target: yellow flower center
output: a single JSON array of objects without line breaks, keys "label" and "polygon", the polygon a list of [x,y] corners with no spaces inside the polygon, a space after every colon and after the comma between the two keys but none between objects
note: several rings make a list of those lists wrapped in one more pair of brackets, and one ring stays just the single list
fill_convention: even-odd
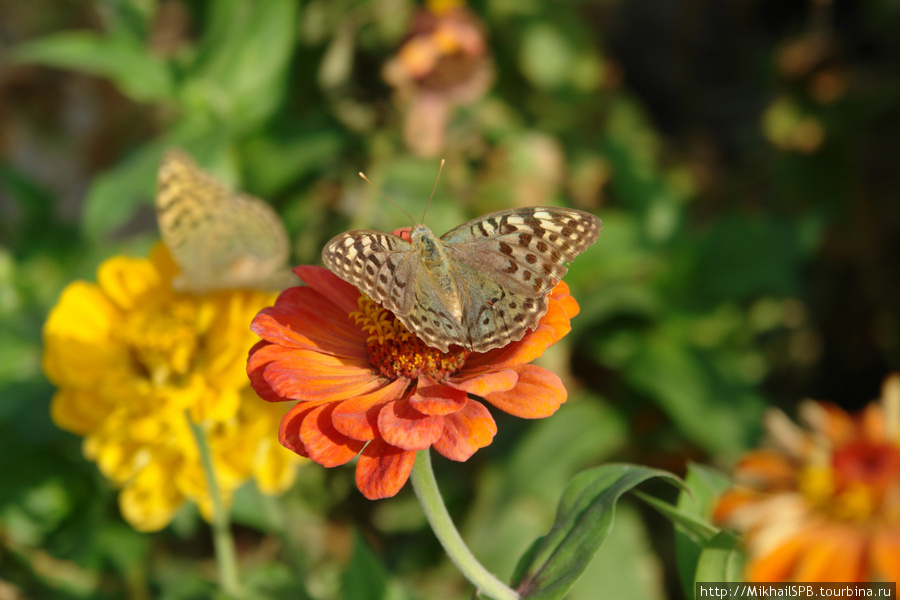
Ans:
[{"label": "yellow flower center", "polygon": [[165,305],[165,310],[141,310],[128,313],[121,328],[117,332],[117,336],[129,349],[136,368],[155,384],[160,385],[170,382],[173,377],[185,375],[190,369],[192,361],[198,348],[197,321],[197,308],[195,304],[185,301],[176,301]]},{"label": "yellow flower center", "polygon": [[900,488],[900,450],[895,445],[868,441],[856,441],[834,451],[829,465],[808,466],[800,475],[800,490],[811,502],[843,520],[862,522],[874,517],[894,519],[900,514],[898,505]]},{"label": "yellow flower center", "polygon": [[438,349],[428,346],[404,327],[391,312],[381,307],[365,295],[361,295],[358,301],[359,311],[355,311],[349,315],[365,331],[370,334],[367,340],[367,350],[370,363],[379,369],[384,376],[393,379],[403,378],[414,379],[423,376],[428,376],[436,380],[440,380],[456,372],[464,365],[469,352],[458,346],[453,346],[445,353]]}]

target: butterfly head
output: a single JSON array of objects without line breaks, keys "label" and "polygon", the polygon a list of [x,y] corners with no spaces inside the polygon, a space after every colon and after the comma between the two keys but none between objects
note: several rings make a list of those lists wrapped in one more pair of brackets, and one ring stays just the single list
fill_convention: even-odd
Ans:
[{"label": "butterfly head", "polygon": [[439,263],[442,259],[442,253],[439,242],[431,230],[426,226],[418,223],[410,232],[410,240],[425,263]]}]

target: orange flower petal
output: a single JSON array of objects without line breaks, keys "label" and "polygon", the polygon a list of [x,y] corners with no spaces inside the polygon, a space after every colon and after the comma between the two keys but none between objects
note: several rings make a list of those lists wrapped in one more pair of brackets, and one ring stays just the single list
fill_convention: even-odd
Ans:
[{"label": "orange flower petal", "polygon": [[463,409],[455,413],[443,417],[443,431],[441,437],[433,445],[436,451],[449,459],[462,462],[470,458],[475,451],[490,444],[497,432],[497,426],[490,413],[485,406],[475,400],[469,400]]},{"label": "orange flower petal", "polygon": [[746,578],[748,582],[775,582],[791,580],[791,575],[798,560],[813,542],[807,535],[802,534],[794,536],[778,546],[775,550],[755,559],[751,558],[746,567]]},{"label": "orange flower petal", "polygon": [[247,373],[251,386],[258,396],[263,399],[271,402],[288,401],[291,399],[278,395],[265,380],[264,373],[265,367],[272,362],[271,355],[276,351],[272,350],[261,351],[272,343],[262,340],[255,344],[251,349],[249,353],[247,367]]},{"label": "orange flower petal", "polygon": [[310,401],[323,399],[342,400],[364,394],[384,385],[385,380],[375,373],[369,363],[363,359],[354,360],[330,356],[313,351],[285,348],[275,345],[269,345],[258,348],[248,362],[248,370],[256,370],[261,362],[266,362],[262,372],[263,379],[277,395],[287,398]]},{"label": "orange flower petal", "polygon": [[369,441],[376,437],[378,413],[381,407],[385,404],[402,398],[409,384],[408,380],[398,379],[374,391],[340,402],[332,413],[332,420],[336,429],[345,435],[360,441]]},{"label": "orange flower petal", "polygon": [[294,273],[310,287],[318,292],[335,305],[336,309],[347,315],[358,309],[357,303],[360,293],[355,287],[339,278],[323,267],[302,265],[293,269]]},{"label": "orange flower petal", "polygon": [[365,497],[371,500],[395,496],[407,481],[415,461],[416,452],[404,450],[391,446],[382,440],[376,439],[367,444],[360,454],[356,469],[356,479],[357,487]]},{"label": "orange flower petal", "polygon": [[288,347],[314,350],[333,355],[351,357],[365,357],[365,343],[367,334],[350,319],[348,313],[339,311],[334,304],[309,287],[295,287],[287,290],[281,294],[275,306],[263,309],[252,321],[251,330],[265,340]]},{"label": "orange flower petal", "polygon": [[872,572],[869,578],[888,581],[900,581],[900,530],[894,529],[888,531],[876,532],[871,545]]},{"label": "orange flower petal", "polygon": [[528,364],[517,367],[518,381],[515,387],[511,391],[487,394],[484,398],[497,408],[514,416],[522,418],[542,418],[552,415],[567,398],[567,392],[562,382],[558,376],[547,370],[537,366]]},{"label": "orange flower petal", "polygon": [[304,445],[300,437],[300,433],[303,420],[313,409],[328,402],[326,401],[321,401],[317,402],[298,403],[289,410],[282,419],[279,428],[279,442],[288,449],[305,458],[309,458]]},{"label": "orange flower petal", "polygon": [[425,415],[414,408],[407,402],[391,402],[381,407],[377,420],[378,430],[382,438],[390,445],[406,450],[421,450],[429,447],[440,438],[443,430],[443,421],[441,417]]},{"label": "orange flower petal", "polygon": [[809,544],[806,550],[799,560],[792,576],[793,581],[814,582],[837,581],[859,581],[861,573],[859,568],[863,548],[860,537],[834,527],[821,532],[813,538],[814,542]]},{"label": "orange flower petal", "polygon": [[409,403],[418,411],[426,415],[439,416],[453,413],[464,407],[468,397],[464,391],[438,383],[427,377],[421,377],[418,382],[416,390],[409,399]]},{"label": "orange flower petal", "polygon": [[551,299],[555,300],[559,302],[565,313],[568,318],[571,319],[580,313],[580,307],[577,302],[571,294],[569,286],[564,281],[560,281],[551,293]]},{"label": "orange flower petal", "polygon": [[353,459],[364,447],[365,443],[348,437],[337,431],[332,424],[331,413],[335,407],[335,403],[326,403],[311,410],[302,421],[300,432],[300,438],[309,458],[326,467],[332,467],[342,465]]},{"label": "orange flower petal", "polygon": [[766,449],[758,449],[746,453],[735,468],[735,479],[743,483],[760,487],[768,491],[772,491],[776,489],[791,489],[795,487],[798,474],[797,467],[791,458],[776,450]]},{"label": "orange flower petal", "polygon": [[483,397],[491,393],[508,391],[514,388],[518,380],[518,374],[513,370],[493,371],[469,377],[459,379],[453,377],[448,383],[448,385],[468,393]]},{"label": "orange flower petal", "polygon": [[761,494],[752,490],[741,488],[728,490],[719,497],[712,516],[713,523],[721,523],[727,521],[732,514],[742,508],[755,503],[761,499]]}]

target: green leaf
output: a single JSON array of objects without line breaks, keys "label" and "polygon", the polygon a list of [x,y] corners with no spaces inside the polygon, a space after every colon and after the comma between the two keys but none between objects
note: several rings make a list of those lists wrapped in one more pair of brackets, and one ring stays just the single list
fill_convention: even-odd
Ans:
[{"label": "green leaf", "polygon": [[738,582],[743,581],[743,569],[745,558],[741,548],[740,539],[732,533],[723,531],[717,535],[705,545],[698,562],[695,576],[690,589],[689,598],[693,594],[696,582]]},{"label": "green leaf", "polygon": [[354,550],[348,568],[341,574],[341,592],[340,597],[358,600],[395,600],[404,597],[390,585],[387,571],[381,562],[358,533],[355,537]]},{"label": "green leaf", "polygon": [[765,293],[788,296],[797,293],[798,271],[805,256],[798,224],[790,221],[772,218],[750,217],[743,215],[725,215],[713,225],[698,246],[699,258],[694,271],[696,293],[713,303],[734,298],[743,298]]},{"label": "green leaf", "polygon": [[719,533],[719,529],[713,526],[706,521],[681,511],[676,507],[666,502],[639,492],[635,492],[635,495],[642,499],[646,503],[654,508],[678,527],[686,531],[690,537],[703,543],[713,538]]},{"label": "green leaf", "polygon": [[558,508],[556,520],[547,535],[536,541],[520,562],[515,579],[517,591],[525,598],[547,600],[562,599],[581,575],[598,549],[607,537],[612,527],[615,514],[615,505],[621,495],[648,479],[659,477],[679,482],[675,476],[663,471],[628,464],[609,464],[589,470],[575,477],[564,492]]},{"label": "green leaf", "polygon": [[168,64],[152,55],[143,46],[132,39],[124,36],[103,36],[90,32],[65,32],[16,46],[14,57],[19,61],[39,63],[56,67],[72,69],[110,79],[122,93],[137,101],[160,101],[173,99],[173,83]]},{"label": "green leaf", "polygon": [[321,128],[293,132],[287,136],[275,138],[268,135],[258,135],[247,141],[243,146],[243,167],[248,176],[246,185],[257,194],[266,198],[284,190],[289,185],[305,177],[311,177],[326,170],[330,166],[340,161],[339,153],[345,145],[345,141],[338,132],[331,129]]},{"label": "green leaf", "polygon": [[567,600],[598,600],[598,590],[603,590],[603,598],[619,600],[664,600],[667,596],[664,589],[663,567],[659,557],[655,551],[648,531],[638,510],[629,504],[623,504],[618,507],[615,525],[604,544],[597,552],[584,574],[568,593]]},{"label": "green leaf", "polygon": [[[730,485],[730,481],[725,475],[702,465],[692,463],[688,467],[688,471],[685,482],[693,494],[680,493],[676,508],[679,514],[703,523],[708,523],[708,518],[719,495]],[[707,544],[719,534],[719,529],[709,524],[711,534],[701,535],[680,521],[676,523],[675,536],[675,546],[678,569],[685,595],[689,597],[694,591],[694,576],[702,553]]]},{"label": "green leaf", "polygon": [[509,573],[516,567],[518,556],[510,552],[510,548],[524,548],[545,532],[548,525],[553,522],[555,506],[561,492],[576,474],[591,466],[601,463],[626,442],[627,424],[619,413],[596,396],[580,393],[572,398],[550,419],[539,420],[531,424],[504,461],[485,466],[480,472],[475,488],[477,493],[466,519],[464,537],[486,567],[496,573]]},{"label": "green leaf", "polygon": [[[727,460],[736,457],[747,448],[753,438],[764,405],[744,388],[726,380],[711,368],[712,358],[693,348],[688,347],[685,341],[679,338],[681,331],[663,328],[638,341],[636,354],[623,370],[626,379],[634,388],[647,394],[666,412],[684,435],[710,452]],[[722,402],[722,398],[729,398],[730,402]]]},{"label": "green leaf", "polygon": [[182,100],[187,110],[196,110],[198,104],[239,130],[247,130],[269,117],[280,104],[286,87],[285,83],[290,59],[296,39],[296,30],[298,22],[297,6],[295,0],[268,0],[264,2],[246,2],[242,0],[216,0],[209,8],[209,26],[201,42],[196,62],[189,73]]}]

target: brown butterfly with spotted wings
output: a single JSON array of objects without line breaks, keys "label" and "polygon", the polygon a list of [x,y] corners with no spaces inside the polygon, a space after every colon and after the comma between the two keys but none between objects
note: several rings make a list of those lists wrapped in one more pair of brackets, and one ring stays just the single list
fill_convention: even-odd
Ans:
[{"label": "brown butterfly with spotted wings", "polygon": [[464,223],[438,238],[425,225],[417,224],[411,231],[409,241],[395,235],[366,230],[349,231],[334,237],[322,251],[323,264],[340,278],[352,284],[394,314],[399,321],[428,345],[446,352],[454,344],[475,352],[484,352],[521,339],[529,329],[534,329],[548,308],[548,295],[568,270],[565,265],[593,244],[601,230],[601,219],[582,210],[554,207],[528,207],[495,212]]}]

